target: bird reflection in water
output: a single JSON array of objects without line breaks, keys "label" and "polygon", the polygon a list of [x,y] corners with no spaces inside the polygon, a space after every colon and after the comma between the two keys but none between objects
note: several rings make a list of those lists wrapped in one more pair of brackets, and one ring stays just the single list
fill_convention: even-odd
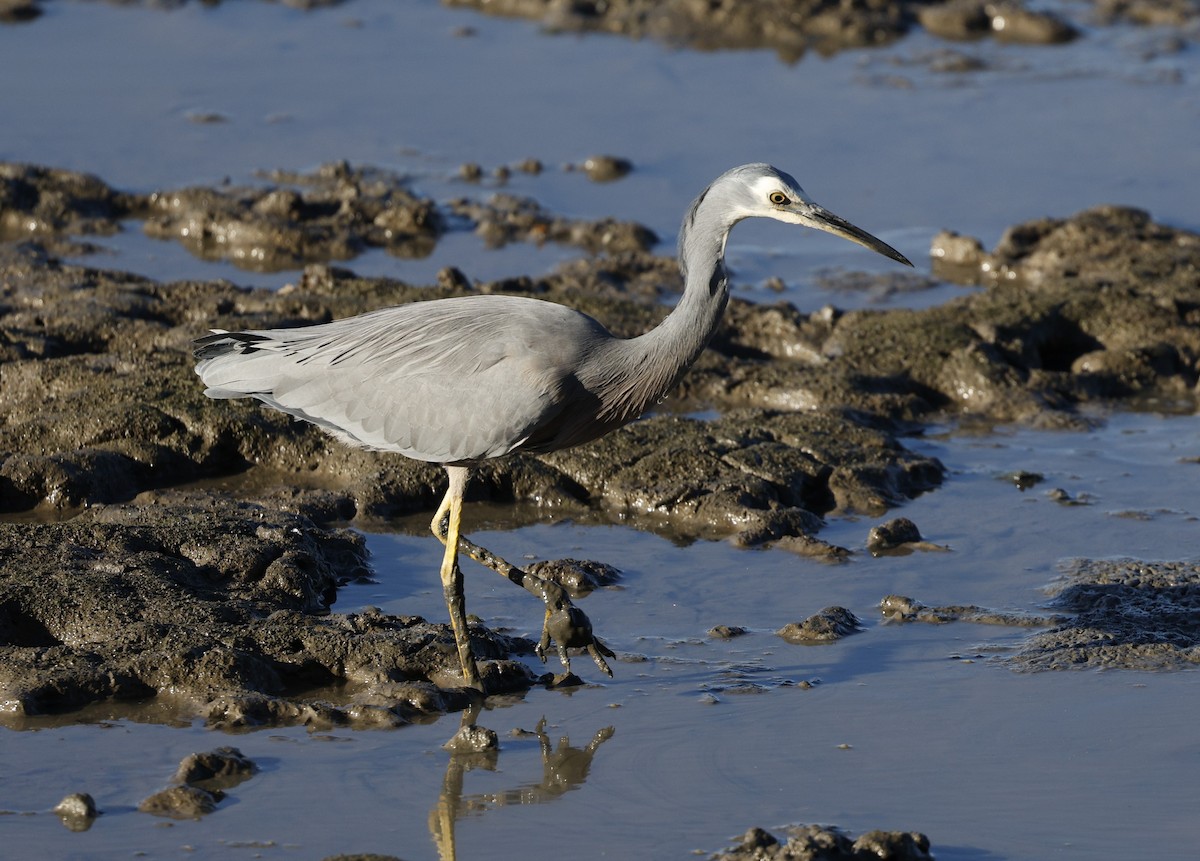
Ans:
[{"label": "bird reflection in water", "polygon": [[[499,754],[494,734],[475,726],[473,716],[468,713],[456,740],[466,735],[478,740],[479,744],[456,746],[453,739],[447,745],[450,755],[439,799],[429,816],[429,827],[441,861],[457,861],[455,826],[459,817],[483,812],[495,807],[548,803],[583,785],[588,775],[595,755],[602,744],[613,736],[615,729],[611,726],[598,730],[584,747],[571,746],[568,736],[560,736],[556,748],[545,731],[546,719],[542,717],[532,734],[538,739],[542,763],[542,776],[540,782],[524,784],[501,792],[464,794],[465,772],[476,769],[496,770]],[[482,740],[490,735],[493,743],[486,745]]]}]

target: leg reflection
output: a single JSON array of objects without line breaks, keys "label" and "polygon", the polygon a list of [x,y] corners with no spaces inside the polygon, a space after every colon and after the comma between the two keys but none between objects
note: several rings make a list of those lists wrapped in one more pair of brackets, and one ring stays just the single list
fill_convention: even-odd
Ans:
[{"label": "leg reflection", "polygon": [[552,801],[585,783],[597,750],[615,733],[614,727],[606,727],[596,732],[587,745],[581,748],[572,746],[567,736],[560,737],[556,748],[545,731],[546,720],[542,717],[533,733],[538,739],[542,763],[542,779],[536,783],[528,783],[497,793],[464,794],[465,772],[478,768],[494,771],[500,754],[495,744],[496,734],[474,725],[476,712],[465,712],[459,732],[446,746],[450,756],[438,801],[429,818],[430,830],[442,861],[456,861],[455,824],[460,816],[483,812],[491,808],[520,804],[538,804]]}]

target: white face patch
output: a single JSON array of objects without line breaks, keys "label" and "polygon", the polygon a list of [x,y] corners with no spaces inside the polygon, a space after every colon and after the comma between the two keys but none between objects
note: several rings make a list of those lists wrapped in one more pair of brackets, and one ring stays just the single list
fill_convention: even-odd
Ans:
[{"label": "white face patch", "polygon": [[790,186],[785,182],[781,182],[773,176],[759,176],[751,187],[751,193],[765,203],[769,203],[771,192],[781,192],[787,195],[788,200],[802,200],[806,203],[811,203],[809,195],[804,193],[804,189],[797,186]]},{"label": "white face patch", "polygon": [[760,176],[750,185],[750,196],[758,210],[748,215],[758,215],[776,219],[776,221],[789,222],[795,224],[805,224],[805,220],[793,212],[778,209],[778,205],[772,203],[769,196],[776,193],[784,194],[791,203],[813,203],[810,197],[798,186],[782,181],[777,176]]}]

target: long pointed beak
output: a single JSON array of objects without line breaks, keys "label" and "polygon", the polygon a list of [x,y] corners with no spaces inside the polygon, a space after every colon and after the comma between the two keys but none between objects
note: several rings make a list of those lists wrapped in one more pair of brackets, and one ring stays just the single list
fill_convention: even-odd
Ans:
[{"label": "long pointed beak", "polygon": [[909,266],[913,265],[905,256],[879,239],[820,206],[810,202],[803,202],[798,205],[795,210],[802,223],[812,228],[824,231],[856,243],[901,263]]}]

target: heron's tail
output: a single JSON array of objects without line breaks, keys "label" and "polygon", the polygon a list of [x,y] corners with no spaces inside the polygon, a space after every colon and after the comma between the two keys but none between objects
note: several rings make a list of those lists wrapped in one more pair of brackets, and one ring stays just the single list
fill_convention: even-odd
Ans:
[{"label": "heron's tail", "polygon": [[197,360],[195,370],[207,387],[205,393],[209,398],[220,399],[255,397],[263,399],[276,387],[281,363],[277,355],[264,347],[272,338],[264,333],[213,330],[212,334],[194,341],[194,356]]}]

